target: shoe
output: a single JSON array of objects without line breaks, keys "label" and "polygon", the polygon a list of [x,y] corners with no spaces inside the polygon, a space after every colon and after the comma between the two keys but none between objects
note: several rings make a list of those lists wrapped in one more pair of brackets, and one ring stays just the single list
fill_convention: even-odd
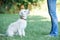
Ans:
[{"label": "shoe", "polygon": [[45,35],[45,37],[58,37],[58,35],[50,34],[49,35]]},{"label": "shoe", "polygon": [[50,36],[58,37],[57,36],[59,35],[55,34],[50,34]]}]

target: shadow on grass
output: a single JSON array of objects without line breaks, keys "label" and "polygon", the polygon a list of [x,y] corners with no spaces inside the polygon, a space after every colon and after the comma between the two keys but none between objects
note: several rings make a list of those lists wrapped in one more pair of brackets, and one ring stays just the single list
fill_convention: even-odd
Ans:
[{"label": "shadow on grass", "polygon": [[[1,40],[8,40],[9,39],[9,40],[13,40],[16,39],[19,40],[20,38],[21,40],[34,40],[34,39],[37,40],[40,39],[41,36],[44,39],[44,37],[43,37],[44,35],[48,35],[50,31],[51,28],[51,22],[47,20],[47,21],[42,21],[42,20],[46,20],[47,18],[44,17],[41,17],[41,16],[28,16],[27,23],[28,23],[27,28],[26,28],[26,37],[22,39],[20,37],[16,37],[14,36],[12,39],[11,37],[3,37],[3,36],[0,36],[0,38]],[[18,14],[0,14],[0,33],[5,33],[6,32],[6,30],[8,28],[8,26],[10,23],[15,22],[19,18]],[[60,22],[59,22],[59,26],[60,26]],[[60,31],[60,29],[59,30]],[[60,34],[60,32],[59,33]],[[59,36],[60,37],[60,35]],[[60,28],[60,27],[59,27]],[[59,40],[59,39],[58,40]]]},{"label": "shadow on grass", "polygon": [[[50,21],[42,21],[48,19],[44,17],[41,17],[41,16],[30,16],[28,17],[28,25],[26,30],[32,31],[30,32],[31,34],[34,34],[34,31],[36,34],[38,34],[38,35],[45,35],[48,34],[50,32],[50,30],[51,29],[50,26],[51,26],[51,22]],[[29,33],[29,32],[28,33]]]}]

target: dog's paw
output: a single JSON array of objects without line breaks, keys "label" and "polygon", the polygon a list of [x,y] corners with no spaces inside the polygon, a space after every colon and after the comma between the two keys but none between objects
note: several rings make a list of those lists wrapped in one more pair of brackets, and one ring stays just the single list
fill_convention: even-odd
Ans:
[{"label": "dog's paw", "polygon": [[25,34],[22,35],[25,37]]}]

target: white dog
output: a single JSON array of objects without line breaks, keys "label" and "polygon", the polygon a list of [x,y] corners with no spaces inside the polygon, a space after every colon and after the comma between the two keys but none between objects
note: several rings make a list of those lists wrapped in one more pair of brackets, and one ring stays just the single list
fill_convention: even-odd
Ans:
[{"label": "white dog", "polygon": [[27,25],[27,21],[22,19],[19,19],[15,22],[10,24],[7,30],[7,35],[9,36],[13,36],[17,31],[20,36],[25,36],[25,31],[24,31]]},{"label": "white dog", "polygon": [[25,29],[27,25],[27,21],[26,21],[28,13],[29,13],[29,10],[27,9],[22,9],[19,13],[19,14],[21,18],[22,19],[19,19],[15,22],[11,23],[8,27],[6,34],[9,36],[12,36],[16,34],[17,33],[21,36],[25,36]]},{"label": "white dog", "polygon": [[[29,15],[29,10],[27,9],[25,9],[24,5],[21,5],[21,11],[19,12],[20,18],[15,22],[11,23],[8,27],[7,32],[6,30],[6,35],[11,36],[15,35],[17,33],[21,36],[25,36],[25,29],[27,25],[27,19],[26,21],[27,17],[28,13]],[[0,35],[4,35],[2,34],[0,34]]]}]

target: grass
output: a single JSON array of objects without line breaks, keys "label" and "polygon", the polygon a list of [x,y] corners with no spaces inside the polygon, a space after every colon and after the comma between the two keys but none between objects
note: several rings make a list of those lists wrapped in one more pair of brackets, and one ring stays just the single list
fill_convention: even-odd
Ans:
[{"label": "grass", "polygon": [[[0,40],[60,40],[60,29],[59,29],[59,36],[58,37],[49,37],[49,36],[45,36],[49,34],[51,28],[51,22],[50,21],[41,21],[47,19],[45,17],[41,17],[41,16],[28,16],[27,22],[28,22],[28,24],[27,27],[25,31],[26,31],[26,36],[22,38],[20,36],[14,36],[14,37],[6,37],[6,36],[0,36]],[[0,33],[3,33],[4,34],[6,31],[8,27],[8,26],[10,23],[15,22],[19,17],[18,14],[0,14]],[[59,26],[60,26],[60,22],[59,22]],[[60,28],[60,27],[59,28]]]}]

